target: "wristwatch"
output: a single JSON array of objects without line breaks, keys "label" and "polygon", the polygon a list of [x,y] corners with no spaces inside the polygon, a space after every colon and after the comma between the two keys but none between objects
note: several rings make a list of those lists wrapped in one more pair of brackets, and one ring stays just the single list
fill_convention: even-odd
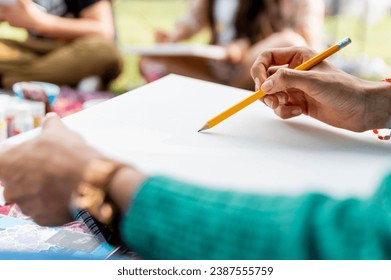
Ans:
[{"label": "wristwatch", "polygon": [[110,160],[102,159],[95,159],[90,161],[84,171],[82,181],[72,193],[71,204],[72,209],[85,209],[95,218],[100,222],[107,225],[111,223],[118,210],[108,194],[108,188],[113,178],[118,171],[125,166],[124,164]]}]

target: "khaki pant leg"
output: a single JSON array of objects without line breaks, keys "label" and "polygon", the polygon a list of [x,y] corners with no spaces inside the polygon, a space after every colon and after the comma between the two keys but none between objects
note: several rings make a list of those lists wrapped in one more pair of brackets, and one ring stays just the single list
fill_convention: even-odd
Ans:
[{"label": "khaki pant leg", "polygon": [[[31,64],[38,59],[43,55],[55,49],[64,44],[63,42],[51,40],[34,40],[18,41],[7,39],[0,39],[0,87],[4,85],[2,82],[2,77],[12,75],[21,71],[26,71],[23,69],[29,69]],[[8,86],[9,88],[12,84]]]},{"label": "khaki pant leg", "polygon": [[10,71],[16,70],[23,66],[28,64],[39,56],[34,52],[34,51],[27,47],[21,42],[7,39],[0,39],[0,76],[1,76]]},{"label": "khaki pant leg", "polygon": [[78,39],[66,44],[62,44],[53,50],[34,59],[24,67],[20,67],[7,73],[3,73],[3,86],[10,87],[13,83],[21,81],[42,81],[49,82],[61,85],[76,85],[82,79],[87,76],[96,75],[109,80],[113,79],[118,76],[122,68],[122,59],[120,53],[113,43],[97,37],[87,37]]}]

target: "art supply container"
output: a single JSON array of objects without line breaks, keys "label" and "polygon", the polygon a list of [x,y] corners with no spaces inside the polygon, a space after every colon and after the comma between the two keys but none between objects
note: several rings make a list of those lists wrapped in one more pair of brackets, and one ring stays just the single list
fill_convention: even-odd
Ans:
[{"label": "art supply container", "polygon": [[2,142],[6,140],[8,136],[7,128],[7,124],[5,116],[5,108],[4,108],[0,106],[0,142]]},{"label": "art supply container", "polygon": [[60,92],[60,87],[54,84],[42,82],[21,82],[13,84],[13,90],[16,96],[17,96],[21,99],[25,99],[35,101],[44,102],[46,105],[46,112],[50,112],[51,108],[54,104],[57,97]]},{"label": "art supply container", "polygon": [[32,116],[34,121],[34,128],[41,126],[42,121],[45,115],[45,103],[43,102],[29,101],[28,104],[30,105],[31,111]]},{"label": "art supply container", "polygon": [[16,107],[16,113],[14,121],[14,135],[18,135],[18,134],[26,132],[34,128],[34,119],[33,119],[30,106],[27,104],[22,104],[24,103],[20,104]]}]

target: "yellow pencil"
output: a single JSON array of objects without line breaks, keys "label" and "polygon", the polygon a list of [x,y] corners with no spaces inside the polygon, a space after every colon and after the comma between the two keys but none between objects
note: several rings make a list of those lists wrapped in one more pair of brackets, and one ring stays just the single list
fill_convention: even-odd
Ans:
[{"label": "yellow pencil", "polygon": [[[263,91],[259,90],[250,96],[231,107],[221,113],[208,121],[198,132],[200,132],[211,128],[215,126],[231,116],[254,102],[262,98],[266,95]],[[295,70],[308,70],[324,60],[325,59],[332,55],[346,46],[351,43],[351,38],[345,38],[336,44],[327,49],[321,53],[306,61],[300,65],[295,68]]]}]

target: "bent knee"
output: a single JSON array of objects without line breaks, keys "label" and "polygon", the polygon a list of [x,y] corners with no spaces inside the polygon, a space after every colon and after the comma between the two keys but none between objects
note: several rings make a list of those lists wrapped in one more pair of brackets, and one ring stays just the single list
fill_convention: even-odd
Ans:
[{"label": "bent knee", "polygon": [[89,37],[81,38],[76,40],[71,43],[73,48],[78,52],[78,56],[83,56],[90,61],[89,62],[98,66],[101,65],[115,66],[119,67],[123,65],[121,53],[114,43],[106,39],[94,36],[95,37]]},{"label": "bent knee", "polygon": [[114,43],[110,41],[103,38],[97,37],[86,37],[75,40],[71,43],[72,45],[71,47],[75,50],[76,56],[80,58],[83,63],[88,63],[90,67],[88,68],[93,69],[93,73],[89,74],[94,74],[106,76],[106,75],[111,76],[107,79],[113,79],[119,75],[122,70],[123,66],[123,59],[121,54],[119,50]]}]

